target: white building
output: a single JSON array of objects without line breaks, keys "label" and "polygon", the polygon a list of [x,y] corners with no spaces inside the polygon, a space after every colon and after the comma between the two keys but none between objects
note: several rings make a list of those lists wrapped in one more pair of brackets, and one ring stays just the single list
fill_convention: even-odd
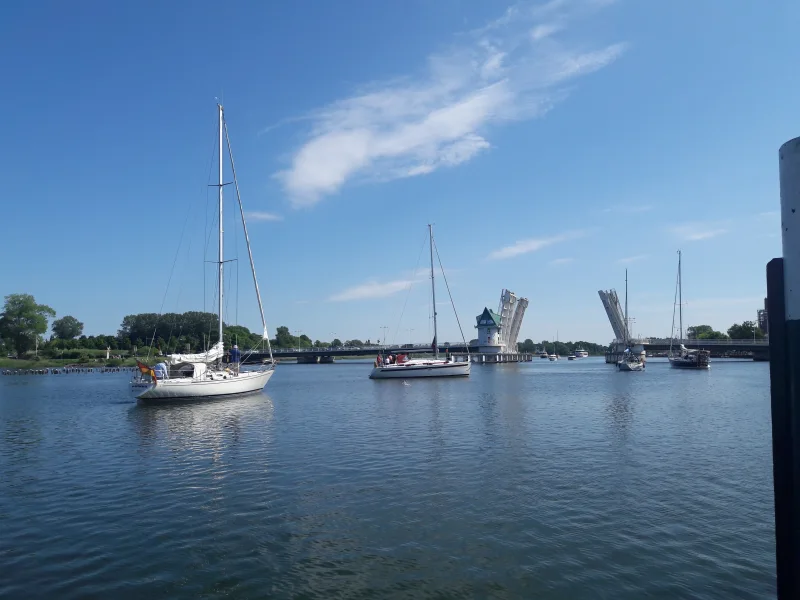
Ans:
[{"label": "white building", "polygon": [[504,289],[501,293],[500,303],[497,313],[485,307],[482,314],[476,318],[478,333],[478,352],[483,353],[494,353],[517,352],[517,340],[523,317],[529,301],[523,297],[518,299],[514,293]]}]

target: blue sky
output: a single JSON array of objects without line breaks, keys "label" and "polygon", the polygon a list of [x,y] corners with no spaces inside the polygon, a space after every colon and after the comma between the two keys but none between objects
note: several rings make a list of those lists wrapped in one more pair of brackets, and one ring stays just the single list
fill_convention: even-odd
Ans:
[{"label": "blue sky", "polygon": [[[765,263],[780,252],[777,148],[800,133],[800,80],[794,76],[800,55],[795,39],[800,2],[707,1],[557,0],[513,4],[467,0],[323,3],[300,0],[290,3],[244,2],[35,2],[7,4],[0,19],[3,130],[0,171],[4,184],[0,294],[23,292],[85,322],[89,334],[114,333],[126,313],[211,308],[212,248],[202,255],[215,190],[207,188],[215,141],[216,97],[223,97],[269,326],[286,325],[315,339],[376,338],[387,328],[387,341],[428,341],[431,332],[426,255],[421,254],[429,221],[435,224],[436,237],[465,334],[474,338],[474,319],[486,305],[494,309],[504,286],[531,300],[520,338],[607,341],[613,337],[596,290],[615,287],[622,296],[625,268],[629,269],[631,314],[637,334],[665,337],[670,331],[677,251],[683,249],[685,320],[721,328],[754,317],[765,296]],[[226,320],[260,329],[241,233],[236,237],[233,204],[227,203],[226,225],[231,276]],[[460,335],[439,279],[440,340],[457,340]]]}]

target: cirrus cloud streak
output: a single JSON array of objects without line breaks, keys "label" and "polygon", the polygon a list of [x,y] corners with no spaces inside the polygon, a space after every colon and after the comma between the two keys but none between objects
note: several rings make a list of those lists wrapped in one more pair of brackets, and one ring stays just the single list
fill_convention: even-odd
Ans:
[{"label": "cirrus cloud streak", "polygon": [[606,0],[553,0],[544,4],[523,3],[513,6],[501,17],[482,28],[458,36],[448,50],[430,55],[421,74],[372,83],[347,98],[340,99],[305,116],[310,123],[303,142],[294,152],[289,167],[275,174],[295,207],[314,205],[327,195],[334,194],[350,181],[382,181],[424,175],[469,161],[492,147],[487,137],[495,126],[540,117],[567,95],[567,85],[616,61],[627,48],[623,42],[587,49],[590,41],[568,41],[566,34],[577,19],[610,3]]}]

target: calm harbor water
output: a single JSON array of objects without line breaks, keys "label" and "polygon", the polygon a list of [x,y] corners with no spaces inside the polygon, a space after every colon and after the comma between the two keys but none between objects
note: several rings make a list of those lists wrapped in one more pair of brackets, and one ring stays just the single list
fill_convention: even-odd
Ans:
[{"label": "calm harbor water", "polygon": [[369,381],[370,363],[340,362],[333,365],[281,365],[264,394],[203,404],[141,407],[128,398],[125,374],[0,377],[0,597],[5,598],[527,598],[580,599],[701,598],[772,598],[776,592],[775,579],[768,364],[715,361],[710,372],[680,372],[653,358],[644,373],[621,373],[597,359],[552,363],[535,359],[533,363],[474,367],[469,380]]}]

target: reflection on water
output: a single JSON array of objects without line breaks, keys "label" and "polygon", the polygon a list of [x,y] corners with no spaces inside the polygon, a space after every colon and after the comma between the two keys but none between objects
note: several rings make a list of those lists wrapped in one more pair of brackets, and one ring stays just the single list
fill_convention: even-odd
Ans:
[{"label": "reflection on water", "polygon": [[370,381],[370,363],[281,366],[267,387],[268,393],[208,402],[144,405],[127,402],[127,376],[43,377],[21,384],[0,380],[0,531],[0,553],[5,567],[0,589],[2,598],[253,598],[416,597],[611,598],[766,598],[774,595],[769,399],[767,365],[717,362],[708,373],[676,372],[660,361],[650,361],[645,373],[622,373],[598,360],[476,366],[467,380]]}]

